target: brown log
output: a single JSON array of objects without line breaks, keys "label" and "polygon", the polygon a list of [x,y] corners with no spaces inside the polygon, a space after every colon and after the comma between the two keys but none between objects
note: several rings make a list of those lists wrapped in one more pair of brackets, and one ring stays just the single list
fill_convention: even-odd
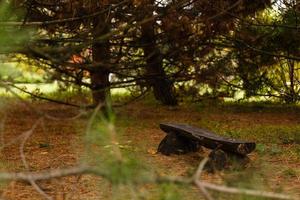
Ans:
[{"label": "brown log", "polygon": [[254,150],[256,146],[255,142],[251,142],[240,140],[233,139],[224,137],[216,134],[208,130],[191,126],[184,124],[163,123],[159,125],[161,129],[169,134],[175,134],[181,137],[189,138],[190,140],[199,142],[199,144],[207,148],[212,149],[221,149],[225,151],[244,156],[250,153]]},{"label": "brown log", "polygon": [[198,151],[201,147],[202,146],[198,142],[177,134],[173,133],[168,133],[165,137],[160,143],[157,151],[165,155],[176,154],[184,154],[190,152],[194,152]]}]

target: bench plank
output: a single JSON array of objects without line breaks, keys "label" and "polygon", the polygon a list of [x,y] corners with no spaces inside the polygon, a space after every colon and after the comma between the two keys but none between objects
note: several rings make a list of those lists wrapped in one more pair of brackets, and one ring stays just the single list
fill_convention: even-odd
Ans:
[{"label": "bench plank", "polygon": [[240,140],[228,138],[218,135],[215,133],[211,131],[205,129],[199,128],[184,124],[162,123],[160,125],[161,130],[169,134],[176,134],[190,139],[193,141],[197,141],[203,146],[207,148],[213,149],[217,149],[218,148],[223,150],[229,152],[245,156],[246,155],[250,153],[254,150],[256,146],[255,142],[251,142]]}]

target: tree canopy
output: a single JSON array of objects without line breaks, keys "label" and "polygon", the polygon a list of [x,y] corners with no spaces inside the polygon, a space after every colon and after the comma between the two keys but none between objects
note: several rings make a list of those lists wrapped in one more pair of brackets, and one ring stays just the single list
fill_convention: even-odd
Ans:
[{"label": "tree canopy", "polygon": [[300,100],[299,63],[300,57],[299,12],[300,6],[299,1],[265,0],[261,1],[239,0],[186,0],[182,1],[126,0],[121,1],[111,0],[96,1],[92,0],[50,0],[15,0],[13,1],[2,1],[1,5],[10,6],[14,14],[0,20],[0,28],[4,31],[0,34],[7,34],[11,27],[17,26],[21,30],[27,30],[30,40],[16,48],[21,37],[15,36],[5,53],[13,53],[22,54],[21,61],[32,63],[47,72],[48,77],[60,81],[67,86],[72,85],[89,88],[92,92],[94,105],[104,102],[110,95],[110,88],[129,88],[141,95],[152,90],[156,99],[166,105],[176,105],[182,96],[191,96],[196,100],[204,96],[216,98],[220,96],[235,97],[237,90],[245,92],[245,98],[256,96],[275,97],[289,104]]}]

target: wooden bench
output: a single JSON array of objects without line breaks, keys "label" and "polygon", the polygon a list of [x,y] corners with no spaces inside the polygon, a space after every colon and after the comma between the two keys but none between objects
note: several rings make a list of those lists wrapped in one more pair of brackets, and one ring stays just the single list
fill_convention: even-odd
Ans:
[{"label": "wooden bench", "polygon": [[160,127],[163,131],[167,133],[167,135],[161,142],[158,148],[158,151],[164,154],[168,155],[173,153],[177,154],[190,152],[192,151],[196,151],[202,146],[211,149],[221,149],[228,152],[244,156],[250,153],[254,150],[256,145],[254,142],[250,142],[228,138],[218,135],[208,130],[199,128],[184,124],[162,123],[161,122]]},{"label": "wooden bench", "polygon": [[[219,162],[226,162],[227,156],[230,155],[235,155],[241,158],[247,158],[247,154],[251,153],[255,149],[256,145],[255,142],[251,142],[240,140],[228,138],[218,135],[208,130],[184,124],[164,123],[160,123],[160,129],[167,133],[166,137],[161,141],[158,147],[158,152],[159,152],[165,155],[176,154],[182,154],[190,152],[195,152],[199,150],[202,146],[213,150],[209,156],[218,163]],[[227,164],[221,163],[222,168]]]}]

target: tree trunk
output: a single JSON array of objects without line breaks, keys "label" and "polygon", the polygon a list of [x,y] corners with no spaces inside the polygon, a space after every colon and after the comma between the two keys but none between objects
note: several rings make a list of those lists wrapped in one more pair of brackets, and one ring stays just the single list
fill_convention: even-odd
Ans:
[{"label": "tree trunk", "polygon": [[[108,69],[101,66],[98,66],[98,67],[91,71],[92,97],[93,95],[93,105],[98,105],[102,103],[103,107],[107,107],[106,102],[110,97],[110,90],[109,73],[110,73]],[[92,46],[92,49],[93,61],[95,64],[101,62],[101,63],[105,63],[110,61],[110,46],[109,41],[108,39],[104,39],[100,41],[96,41]],[[100,37],[105,34],[109,33],[110,29],[108,22],[105,21],[105,17],[104,16],[100,16],[100,17],[94,20],[94,25],[93,36],[95,40],[99,40],[99,36]]]},{"label": "tree trunk", "polygon": [[[149,21],[151,22],[144,23],[141,28],[142,32],[142,36],[141,40],[144,45],[143,49],[144,51],[144,56],[146,60],[146,72],[148,79],[148,83],[153,89],[154,95],[156,99],[161,102],[165,105],[177,105],[177,100],[174,93],[175,93],[174,89],[173,84],[168,78],[163,68],[163,58],[161,53],[159,49],[156,45],[154,27],[155,21]],[[152,13],[150,9],[151,15],[145,17],[152,17]]]}]

